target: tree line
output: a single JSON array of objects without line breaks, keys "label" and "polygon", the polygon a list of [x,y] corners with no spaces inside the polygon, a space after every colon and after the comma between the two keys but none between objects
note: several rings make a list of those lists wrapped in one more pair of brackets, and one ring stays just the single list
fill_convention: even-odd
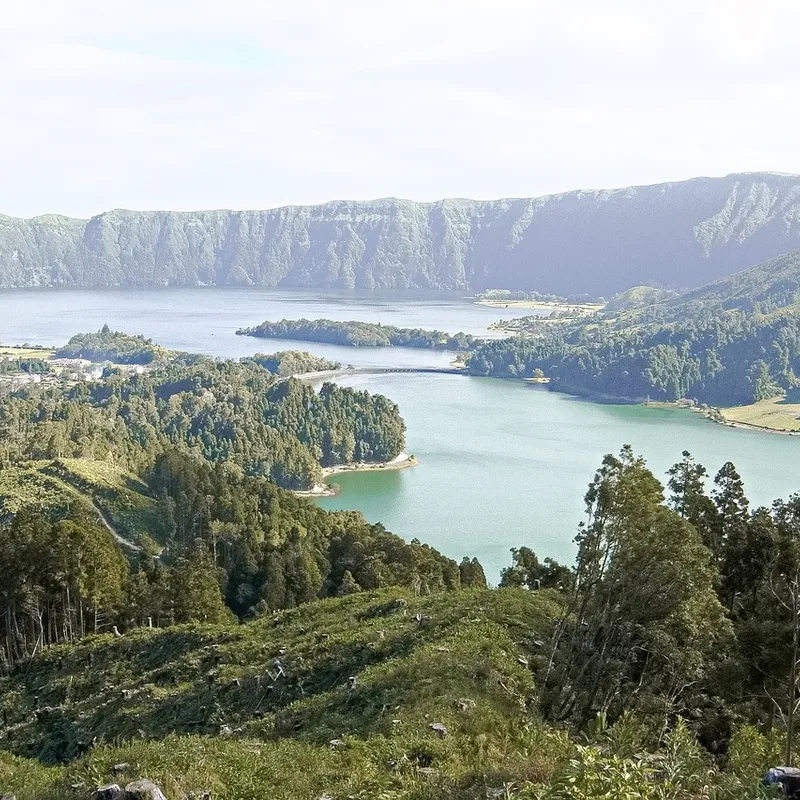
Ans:
[{"label": "tree line", "polygon": [[175,359],[138,376],[109,372],[101,382],[25,387],[5,397],[0,406],[0,462],[19,463],[30,459],[73,458],[107,459],[137,474],[147,467],[157,453],[173,446],[215,462],[229,461],[240,466],[247,474],[267,477],[286,488],[307,489],[320,481],[322,467],[354,462],[387,462],[403,451],[405,427],[396,404],[382,396],[325,383],[319,392],[295,379],[280,380],[257,364],[194,358],[186,362]]},{"label": "tree line", "polygon": [[277,376],[285,377],[307,373],[337,370],[341,368],[341,363],[319,357],[305,351],[289,350],[270,354],[258,353],[248,357],[244,357],[239,361],[256,363]]},{"label": "tree line", "polygon": [[73,641],[91,633],[192,622],[221,622],[249,618],[321,598],[392,585],[404,586],[422,594],[464,586],[486,586],[485,576],[478,560],[454,561],[418,541],[406,542],[355,512],[326,512],[263,478],[247,476],[233,463],[212,463],[174,449],[159,454],[144,475],[148,492],[159,501],[159,527],[166,532],[165,546],[159,554],[128,551],[126,558],[92,505],[78,500],[65,509],[43,508],[31,502],[0,524],[0,608],[1,661],[10,666],[51,644]]},{"label": "tree line", "polygon": [[417,348],[455,350],[469,350],[477,343],[473,336],[460,332],[452,335],[441,331],[399,327],[358,321],[337,321],[325,319],[310,320],[306,319],[294,320],[284,319],[276,322],[266,321],[256,326],[238,329],[236,334],[264,338],[289,339],[335,344],[343,346],[370,347],[395,346]]},{"label": "tree line", "polygon": [[669,401],[687,398],[718,407],[753,403],[797,388],[800,371],[800,317],[791,311],[766,314],[737,309],[725,309],[700,303],[673,310],[665,306],[654,306],[616,318],[604,314],[570,323],[533,323],[520,338],[481,342],[469,356],[468,368],[472,374],[514,378],[531,377],[538,369],[548,378],[553,389],[596,398]]},{"label": "tree line", "polygon": [[84,359],[97,362],[110,361],[121,364],[149,364],[159,357],[166,355],[167,351],[141,335],[131,335],[117,331],[112,331],[106,323],[99,331],[92,333],[82,333],[72,336],[69,341],[55,352],[55,358]]},{"label": "tree line", "polygon": [[555,588],[564,599],[563,612],[542,658],[539,676],[541,709],[550,720],[581,730],[598,718],[608,725],[633,712],[661,737],[682,717],[691,723],[703,745],[714,754],[724,755],[735,727],[745,721],[784,732],[787,760],[791,760],[800,676],[800,493],[766,507],[752,508],[734,464],[724,463],[707,490],[708,472],[687,453],[670,470],[666,490],[628,445],[618,455],[607,455],[585,493],[586,516],[576,537],[577,559],[571,570],[547,558],[542,564],[528,547],[513,551],[514,563],[503,572],[501,585],[521,585],[533,589]]}]

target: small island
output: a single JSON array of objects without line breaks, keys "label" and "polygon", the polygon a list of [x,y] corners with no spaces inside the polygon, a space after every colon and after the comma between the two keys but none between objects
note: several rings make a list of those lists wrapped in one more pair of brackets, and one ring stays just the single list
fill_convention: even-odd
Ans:
[{"label": "small island", "polygon": [[240,362],[248,362],[257,364],[277,376],[285,377],[335,371],[341,369],[341,363],[319,357],[305,351],[293,350],[287,350],[271,354],[257,353],[252,356],[240,358]]},{"label": "small island", "polygon": [[353,347],[404,347],[461,351],[473,350],[479,340],[472,336],[461,332],[452,335],[441,331],[399,327],[358,321],[337,321],[326,319],[309,320],[304,318],[297,320],[266,321],[256,326],[243,328],[236,331],[237,335],[316,342]]}]

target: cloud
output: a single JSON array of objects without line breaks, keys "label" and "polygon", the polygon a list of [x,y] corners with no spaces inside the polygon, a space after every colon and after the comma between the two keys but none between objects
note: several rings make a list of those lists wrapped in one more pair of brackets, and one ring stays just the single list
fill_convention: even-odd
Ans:
[{"label": "cloud", "polygon": [[800,172],[800,154],[792,139],[800,118],[794,99],[800,87],[800,3],[767,0],[758,6],[736,0],[650,4],[620,0],[558,3],[516,0],[296,1],[291,2],[142,0],[132,5],[88,0],[35,0],[11,5],[0,29],[0,212],[24,215],[56,211],[84,216],[117,206],[140,208],[261,207],[344,198],[532,195],[581,187],[605,187],[761,168]]}]

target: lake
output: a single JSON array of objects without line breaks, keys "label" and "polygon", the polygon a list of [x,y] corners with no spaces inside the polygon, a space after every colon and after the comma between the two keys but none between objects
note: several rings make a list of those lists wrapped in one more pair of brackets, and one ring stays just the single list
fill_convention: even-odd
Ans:
[{"label": "lake", "polygon": [[496,309],[474,304],[453,293],[402,292],[402,300],[379,293],[372,295],[226,288],[95,290],[52,289],[0,291],[0,342],[5,344],[28,343],[45,345],[62,344],[75,333],[99,330],[106,323],[113,329],[144,335],[169,348],[234,359],[267,350],[303,349],[342,363],[362,367],[443,366],[452,362],[453,353],[407,348],[355,348],[281,340],[271,341],[234,335],[238,328],[256,325],[265,320],[319,318],[376,322],[404,327],[436,327],[449,333],[461,331],[472,335],[499,336],[488,331],[487,326],[500,319],[524,316],[532,312],[518,309]]},{"label": "lake", "polygon": [[[478,556],[492,581],[510,560],[509,547],[527,545],[539,554],[569,561],[574,554],[572,539],[583,516],[582,494],[603,456],[630,442],[661,478],[686,448],[713,473],[728,459],[738,467],[752,502],[762,504],[800,490],[800,477],[796,468],[800,438],[726,428],[687,411],[593,404],[518,382],[464,376],[396,373],[343,375],[339,383],[385,394],[397,402],[408,425],[407,450],[419,457],[420,465],[407,470],[336,475],[341,495],[316,501],[326,509],[356,509],[400,535],[428,542],[452,557]],[[453,354],[397,348],[351,348],[237,337],[234,330],[266,319],[316,317],[359,320],[483,335],[491,322],[531,312],[488,308],[448,295],[385,296],[210,288],[147,290],[19,290],[0,292],[0,343],[59,344],[75,332],[99,329],[106,322],[113,328],[146,335],[168,347],[231,358],[295,347],[360,367],[445,365]]]}]

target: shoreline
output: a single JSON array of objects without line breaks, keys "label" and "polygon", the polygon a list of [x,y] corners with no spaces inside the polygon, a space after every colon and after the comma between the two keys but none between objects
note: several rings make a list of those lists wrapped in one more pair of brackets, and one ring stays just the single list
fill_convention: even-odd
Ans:
[{"label": "shoreline", "polygon": [[703,409],[704,416],[712,421],[727,427],[788,436],[796,436],[800,435],[800,430],[790,430],[770,427],[731,419],[725,416],[724,412],[717,408]]},{"label": "shoreline", "polygon": [[[682,410],[700,414],[712,422],[726,427],[787,436],[800,436],[800,430],[788,430],[729,419],[720,408],[695,406],[689,400],[647,402],[639,398],[588,396],[573,392],[550,389],[559,393],[577,397],[590,402],[615,405],[639,405],[656,409],[669,410]],[[356,471],[383,469],[396,469],[413,466],[417,463],[413,456],[408,456],[406,460],[388,462],[381,464],[357,464],[345,465],[323,469],[323,479],[337,473]],[[343,368],[339,370],[302,374],[293,376],[311,383],[327,380],[336,380],[337,377],[358,374],[362,370]],[[314,497],[325,496],[335,496],[336,492],[328,484],[323,483],[297,494]],[[496,376],[485,376],[491,378],[516,381],[529,385],[547,386],[550,382],[548,378],[527,378]],[[465,374],[469,375],[468,370],[454,360],[450,366],[462,368]]]},{"label": "shoreline", "polygon": [[642,403],[642,406],[665,410],[685,410],[702,415],[706,419],[721,426],[737,429],[788,436],[800,436],[800,430],[788,430],[745,422],[728,418],[720,408],[712,407],[700,407],[689,404],[688,401],[675,401],[671,402],[657,401],[648,403]]},{"label": "shoreline", "polygon": [[[389,462],[359,462],[322,468],[323,482],[333,475],[350,472],[391,471],[409,468],[418,465],[419,461],[414,455],[402,452]],[[307,497],[331,497],[339,495],[339,490],[326,482],[314,485],[311,489],[294,491],[295,495]]]},{"label": "shoreline", "polygon": [[795,431],[773,428],[742,422],[730,420],[723,417],[719,419],[706,413],[705,417],[712,421],[727,427],[753,431],[758,432],[790,436],[796,436],[800,435],[800,431]]},{"label": "shoreline", "polygon": [[474,304],[492,308],[528,309],[532,310],[549,311],[559,310],[564,311],[574,311],[578,313],[589,313],[601,310],[606,306],[602,303],[574,303],[554,301],[521,300],[507,299],[474,299]]}]

